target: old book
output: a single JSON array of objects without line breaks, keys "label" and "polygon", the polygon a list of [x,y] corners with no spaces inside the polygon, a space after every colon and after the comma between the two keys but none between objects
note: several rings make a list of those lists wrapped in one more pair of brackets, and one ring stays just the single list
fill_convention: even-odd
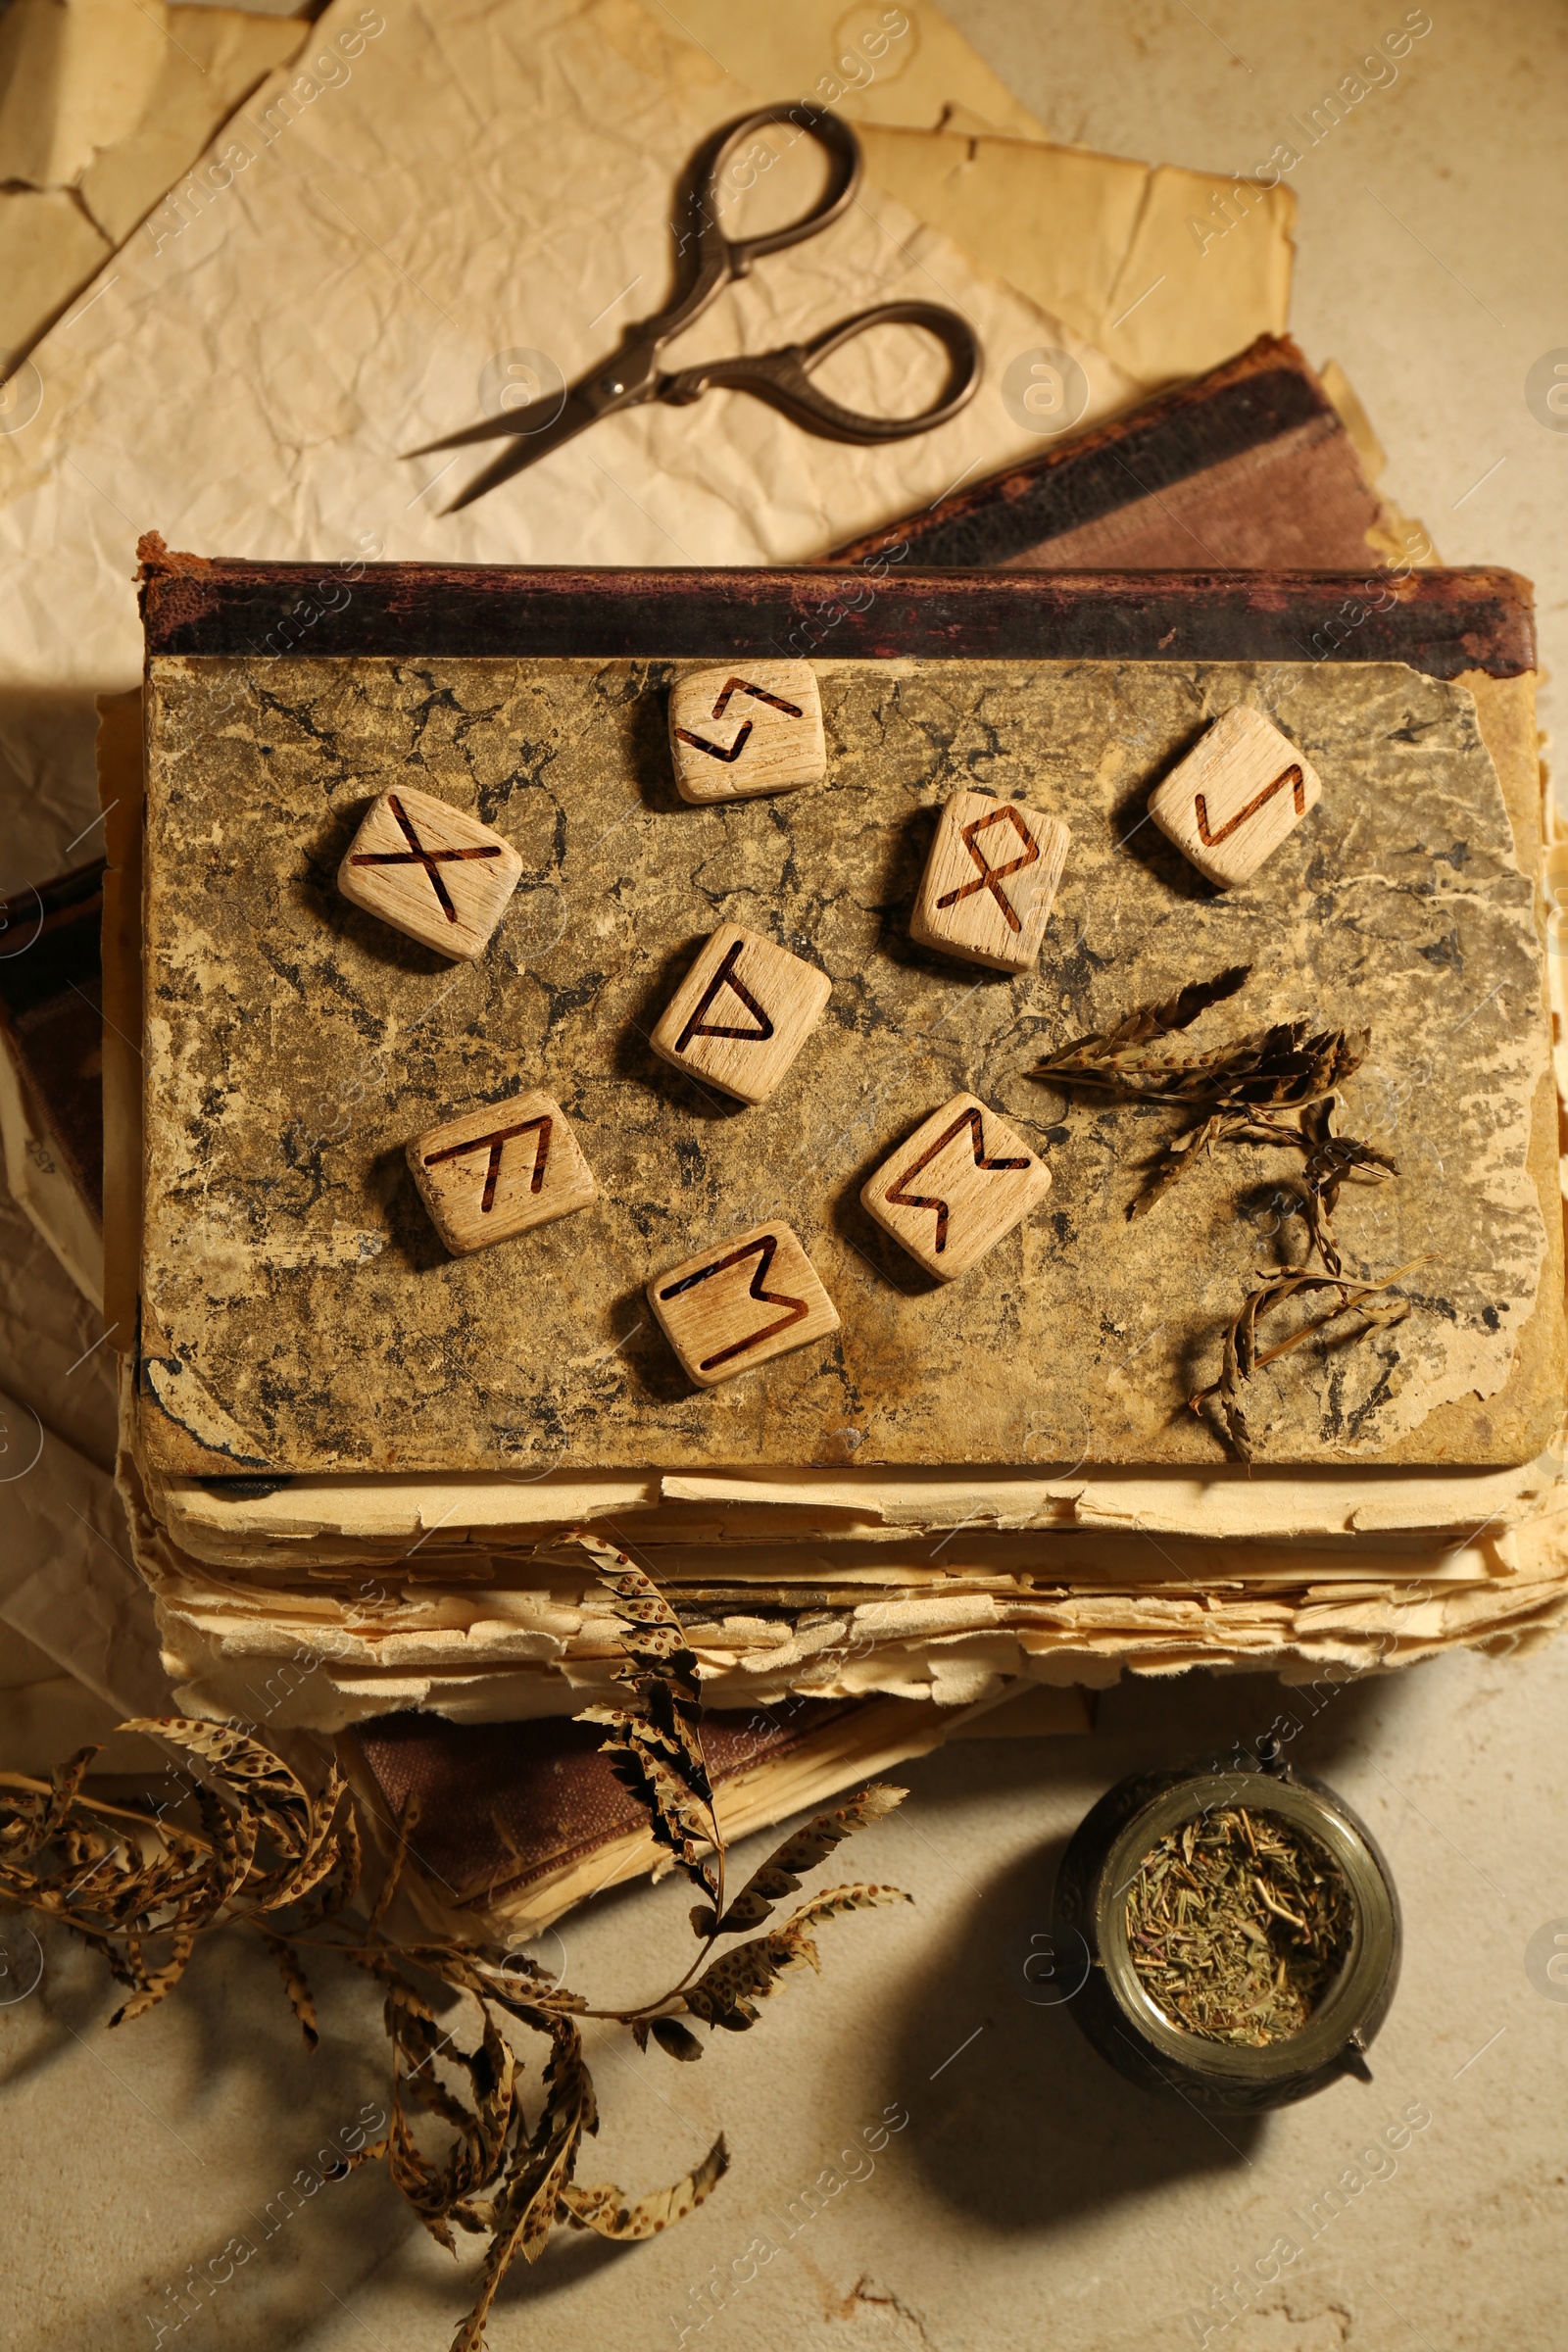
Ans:
[{"label": "old book", "polygon": [[[612,1519],[637,1543],[723,1542],[736,1573],[755,1554],[762,1575],[787,1575],[778,1546],[867,1541],[893,1548],[911,1542],[950,1548],[953,1533],[1029,1528],[1031,1552],[1054,1578],[1138,1576],[1149,1534],[1200,1581],[1202,1547],[1223,1544],[1230,1569],[1250,1582],[1299,1575],[1303,1545],[1316,1550],[1311,1574],[1324,1577],[1334,1544],[1364,1560],[1370,1575],[1432,1577],[1435,1559],[1482,1528],[1490,1547],[1540,1515],[1553,1481],[1548,1459],[1506,1472],[1335,1470],[1302,1474],[1220,1465],[1197,1489],[1183,1472],[1149,1469],[994,1472],[937,1469],[589,1473],[556,1469],[553,1439],[524,1482],[505,1477],[151,1478],[151,1508],[186,1556],[223,1567],[318,1573],[329,1562],[432,1561],[445,1545],[471,1559],[529,1549],[577,1523]],[[108,708],[100,747],[115,860],[108,888],[122,903],[125,860],[139,850],[139,695]],[[139,1023],[137,937],[121,921],[113,931],[105,983],[118,992],[103,1042],[121,1079],[140,1067],[125,1038]],[[1535,752],[1527,729],[1497,732],[1494,685],[1492,741],[1500,764],[1527,773]],[[118,1147],[111,1200],[122,1216],[132,1201],[137,1153]],[[123,1087],[114,1099],[117,1147],[140,1134],[126,1125]],[[1104,1554],[1083,1539],[1121,1531],[1124,1551]],[[297,1646],[297,1633],[279,1624],[279,1658]]]},{"label": "old book", "polygon": [[1395,556],[1429,562],[1430,543],[1382,500],[1339,408],[1292,340],[1267,334],[1222,366],[1087,432],[1046,446],[1039,457],[963,486],[925,512],[845,544],[832,559],[839,564],[905,562],[924,567],[1023,566],[1062,569],[1211,566],[1369,570]]},{"label": "old book", "polygon": [[[601,1746],[602,1727],[575,1723],[454,1725],[409,1711],[384,1717],[339,1739],[338,1754],[380,1833],[389,1834],[412,1796],[420,1812],[410,1840],[416,1900],[428,1923],[443,1931],[522,1942],[586,1896],[649,1870],[662,1859],[639,1802],[618,1783]],[[724,1836],[731,1841],[936,1746],[947,1729],[923,1703],[887,1698],[861,1702],[799,1699],[711,1714],[703,1723],[704,1745]],[[1087,1732],[1092,1720],[1084,1692],[1040,1690],[991,1709],[967,1710],[952,1729],[1042,1736]],[[1009,1703],[1020,1709],[1015,1724],[1006,1724]]]},{"label": "old book", "polygon": [[[1028,1079],[1033,1053],[1238,959],[1254,968],[1242,1026],[1297,1017],[1371,1024],[1375,1049],[1351,1115],[1399,1143],[1399,1183],[1341,1205],[1358,1276],[1421,1260],[1418,1311],[1373,1346],[1298,1355],[1265,1385],[1268,1460],[1498,1464],[1530,1458],[1555,1426],[1562,1347],[1560,1253],[1541,950],[1530,903],[1540,817],[1528,762],[1488,749],[1528,732],[1529,600],[1506,573],[1411,574],[1397,593],[1335,575],[897,574],[851,606],[838,573],[369,573],[332,624],[333,654],[268,658],[264,723],[252,654],[309,593],[293,567],[158,561],[149,583],[149,1069],[139,1447],[154,1474],[506,1471],[543,1427],[579,1467],[701,1469],[727,1455],[763,1464],[1222,1460],[1214,1427],[1181,1409],[1252,1278],[1260,1244],[1234,1168],[1213,1160],[1153,1216],[1127,1224],[1143,1137],[1137,1113],[1110,1127]],[[534,877],[487,958],[437,986],[419,949],[373,955],[329,918],[325,891],[368,787],[465,762]],[[812,1039],[814,1085],[722,1122],[665,1095],[645,1030],[717,888],[723,906],[772,905],[855,1006]],[[985,741],[992,784],[1054,804],[1075,841],[1048,956],[1030,979],[981,984],[886,948],[917,882],[924,831],[970,741]],[[499,1100],[524,1069],[573,1114],[603,1196],[591,1212],[479,1260],[430,1263],[386,1156],[458,1084]],[[986,1284],[914,1295],[843,1204],[956,1079],[1050,1152],[1053,1221],[1022,1224],[991,1257]],[[660,1265],[746,1226],[746,1209],[791,1220],[840,1309],[842,1333],[725,1387],[722,1428],[626,1303]],[[737,661],[805,637],[822,682],[829,781],[767,803],[688,809],[649,770],[668,684],[693,661]],[[1250,886],[1217,904],[1134,813],[1208,712],[1250,696],[1284,720],[1324,780],[1324,799]],[[188,1179],[203,1096],[220,1065],[233,1115],[203,1142],[200,1224]],[[416,714],[435,678],[464,724],[416,751]],[[189,855],[220,803],[229,827],[221,858]],[[173,956],[201,906],[205,956]],[[1390,896],[1379,922],[1361,908],[1371,873]],[[268,1031],[213,1005],[270,1006]],[[1464,1021],[1474,1050],[1455,1058],[1444,1041]],[[259,721],[219,735],[219,708]],[[316,1334],[339,1336],[324,1381]],[[388,1042],[367,1066],[365,1022]]]}]

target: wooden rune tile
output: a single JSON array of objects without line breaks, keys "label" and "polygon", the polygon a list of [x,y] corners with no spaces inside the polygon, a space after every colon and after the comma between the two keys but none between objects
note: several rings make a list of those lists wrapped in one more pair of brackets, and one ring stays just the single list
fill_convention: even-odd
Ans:
[{"label": "wooden rune tile", "polygon": [[558,1102],[538,1091],[486,1106],[426,1130],[407,1144],[407,1157],[417,1188],[439,1236],[451,1253],[462,1255],[582,1209],[596,1198],[597,1184]]},{"label": "wooden rune tile", "polygon": [[969,1094],[959,1094],[929,1117],[879,1168],[861,1191],[862,1205],[928,1272],[947,1281],[965,1273],[1018,1223],[1051,1188],[1051,1172],[999,1114]]},{"label": "wooden rune tile", "polygon": [[747,1103],[758,1104],[771,1097],[823,1011],[831,992],[831,981],[811,964],[740,925],[728,924],[710,936],[651,1035],[653,1047],[667,1061]]},{"label": "wooden rune tile", "polygon": [[473,959],[482,955],[522,871],[522,861],[512,846],[468,812],[422,792],[402,786],[379,797],[367,814],[338,869],[338,889],[348,900],[395,928],[453,958]]},{"label": "wooden rune tile", "polygon": [[1037,959],[1070,841],[1067,825],[1038,809],[972,791],[959,791],[949,800],[941,814],[910,920],[910,935],[920,944],[945,954],[1016,974],[1032,969]]},{"label": "wooden rune tile", "polygon": [[646,1291],[655,1314],[691,1380],[709,1388],[840,1328],[840,1318],[801,1242],[787,1224],[776,1221],[759,1225],[654,1279]]},{"label": "wooden rune tile", "polygon": [[688,803],[707,803],[774,793],[823,781],[826,771],[826,750],[817,678],[809,663],[799,661],[747,661],[743,666],[703,669],[679,680],[671,689],[669,701],[670,747],[677,790]]},{"label": "wooden rune tile", "polygon": [[1197,869],[1219,887],[1232,887],[1250,878],[1321,798],[1321,780],[1300,752],[1258,710],[1239,704],[1226,711],[1151,796],[1148,813]]}]

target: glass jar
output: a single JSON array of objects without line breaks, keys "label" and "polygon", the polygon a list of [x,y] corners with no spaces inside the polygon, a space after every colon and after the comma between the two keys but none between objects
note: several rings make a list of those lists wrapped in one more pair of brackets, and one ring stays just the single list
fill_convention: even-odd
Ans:
[{"label": "glass jar", "polygon": [[[1264,1743],[1256,1767],[1191,1766],[1123,1781],[1102,1797],[1078,1827],[1058,1867],[1052,1933],[1059,1990],[1100,2054],[1140,2086],[1216,2108],[1248,2113],[1304,2098],[1348,2073],[1371,2080],[1365,2052],[1389,2010],[1397,1980],[1401,1940],[1399,1909],[1388,1867],[1369,1830],[1334,1790],[1284,1766],[1271,1743]],[[1209,2039],[1175,2021],[1158,2005],[1134,1964],[1127,1927],[1128,1894],[1145,1860],[1165,1835],[1224,1809],[1247,1809],[1305,1834],[1332,1857],[1349,1893],[1352,1921],[1346,1954],[1298,2031],[1257,2047]]]}]

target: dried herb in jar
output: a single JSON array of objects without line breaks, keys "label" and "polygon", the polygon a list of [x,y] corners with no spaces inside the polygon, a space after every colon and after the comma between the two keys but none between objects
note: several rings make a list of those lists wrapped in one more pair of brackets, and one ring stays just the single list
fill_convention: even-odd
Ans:
[{"label": "dried herb in jar", "polygon": [[1144,1986],[1172,2024],[1209,2040],[1261,2047],[1300,2032],[1348,1956],[1353,1922],[1352,1896],[1336,1863],[1315,1838],[1268,1814],[1231,1807],[1196,1817],[1163,1836],[1143,1861],[1128,1892],[1126,1918],[1129,1952]]}]

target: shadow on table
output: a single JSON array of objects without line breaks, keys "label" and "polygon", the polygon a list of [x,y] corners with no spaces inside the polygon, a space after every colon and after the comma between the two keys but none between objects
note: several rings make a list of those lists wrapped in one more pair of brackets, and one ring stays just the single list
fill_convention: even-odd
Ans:
[{"label": "shadow on table", "polygon": [[1125,1683],[1102,1696],[1096,1738],[961,1742],[900,1770],[921,1816],[930,1823],[982,1797],[1034,1803],[1053,1825],[1038,1846],[975,1885],[973,1905],[934,1948],[909,1991],[886,2086],[909,2110],[908,2154],[944,2201],[1001,2230],[1041,2233],[1181,2177],[1244,2174],[1270,2119],[1220,2114],[1141,2091],[1104,2062],[1030,1962],[1049,1929],[1055,1872],[1072,1830],[1059,1828],[1064,1808],[1073,1823],[1114,1782],[1134,1773],[1252,1747],[1284,1712],[1301,1725],[1286,1751],[1298,1768],[1332,1781],[1334,1755],[1364,1735],[1368,1707],[1396,1704],[1404,1678],[1319,1690],[1315,1715],[1305,1693],[1285,1689],[1273,1677],[1193,1677],[1162,1685]]}]

